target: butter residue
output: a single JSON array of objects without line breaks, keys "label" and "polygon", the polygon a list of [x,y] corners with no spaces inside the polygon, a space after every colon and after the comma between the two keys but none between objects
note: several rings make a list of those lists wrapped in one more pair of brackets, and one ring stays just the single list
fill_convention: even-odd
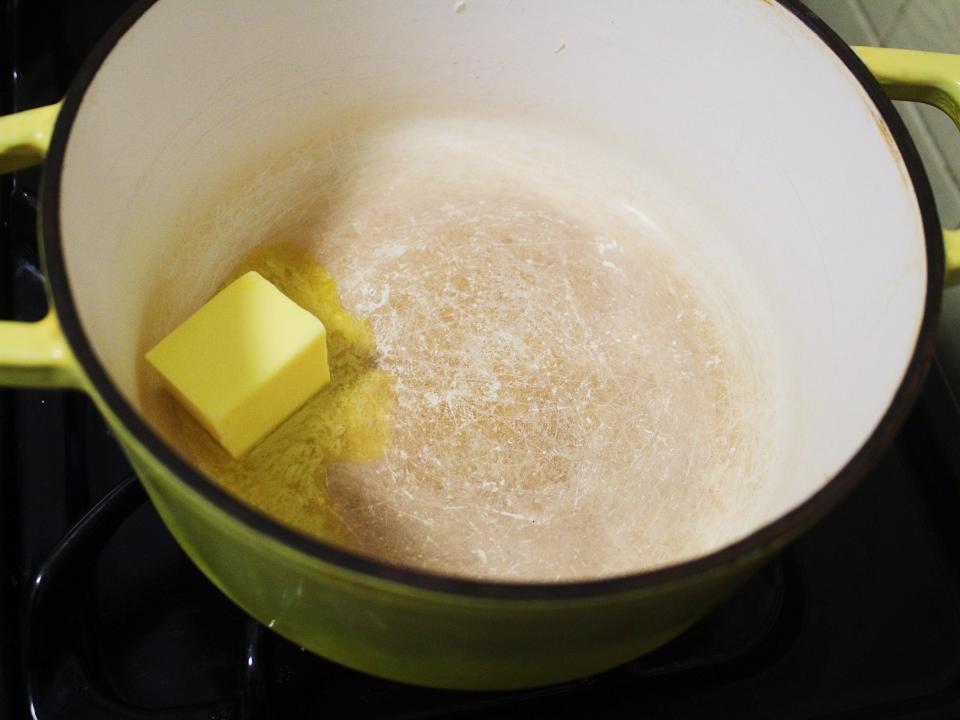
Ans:
[{"label": "butter residue", "polygon": [[326,326],[331,380],[326,386],[242,459],[233,460],[183,408],[177,407],[176,446],[206,475],[247,503],[304,532],[333,540],[341,537],[341,522],[326,499],[327,469],[336,462],[365,463],[381,457],[391,438],[391,420],[395,403],[393,378],[375,365],[376,345],[370,323],[349,313],[340,303],[336,282],[306,249],[291,243],[277,243],[255,249],[240,261],[224,282],[224,286],[251,269],[260,273],[294,302],[316,315]]}]

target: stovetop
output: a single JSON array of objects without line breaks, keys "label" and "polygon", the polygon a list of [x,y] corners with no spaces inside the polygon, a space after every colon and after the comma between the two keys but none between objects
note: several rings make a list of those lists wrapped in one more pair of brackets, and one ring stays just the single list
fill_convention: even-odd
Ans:
[{"label": "stovetop", "polygon": [[[375,679],[318,658],[263,628],[219,593],[189,561],[164,528],[103,421],[86,398],[73,392],[0,391],[0,717],[210,719],[334,716],[341,718],[513,717],[790,718],[960,718],[960,412],[938,367],[934,366],[915,411],[885,458],[842,505],[685,635],[652,654],[602,675],[545,689],[498,694],[433,691]],[[93,43],[128,4],[128,0],[7,0],[0,30],[0,113],[57,101]],[[39,319],[45,308],[35,231],[39,172],[31,169],[0,180],[0,318]]]}]

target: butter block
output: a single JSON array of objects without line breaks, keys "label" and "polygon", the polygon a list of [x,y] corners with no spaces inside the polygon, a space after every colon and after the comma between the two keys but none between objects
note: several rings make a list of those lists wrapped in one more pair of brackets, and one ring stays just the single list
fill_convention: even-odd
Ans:
[{"label": "butter block", "polygon": [[146,359],[159,374],[167,388],[206,430],[235,458],[239,458],[264,438],[330,380],[325,327],[319,319],[296,304],[257,272],[251,271],[243,275],[218,293],[146,354]]}]

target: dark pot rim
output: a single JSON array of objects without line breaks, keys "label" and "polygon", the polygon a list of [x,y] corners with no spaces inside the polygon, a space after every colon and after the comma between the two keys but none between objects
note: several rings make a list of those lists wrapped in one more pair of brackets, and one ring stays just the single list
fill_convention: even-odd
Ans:
[{"label": "dark pot rim", "polygon": [[188,464],[146,424],[113,383],[87,339],[73,299],[63,257],[60,222],[60,196],[63,162],[70,132],[87,89],[107,56],[123,35],[157,0],[139,0],[117,21],[95,47],[72,82],[57,120],[45,165],[41,193],[43,249],[48,280],[60,322],[70,346],[96,392],[141,445],[191,489],[224,512],[262,534],[321,561],[379,579],[425,590],[464,596],[508,600],[544,600],[585,598],[640,590],[689,580],[756,557],[796,536],[835,506],[877,461],[896,434],[918,394],[932,358],[944,273],[942,236],[932,192],[916,148],[896,110],[880,86],[854,52],[824,22],[796,0],[777,0],[823,41],[862,86],[888,128],[908,170],[922,218],[927,252],[928,280],[923,317],[915,348],[899,389],[874,431],[846,466],[804,503],[741,539],[707,555],[665,567],[632,574],[587,581],[553,582],[496,582],[463,579],[386,563],[326,543],[286,526],[240,501]]}]

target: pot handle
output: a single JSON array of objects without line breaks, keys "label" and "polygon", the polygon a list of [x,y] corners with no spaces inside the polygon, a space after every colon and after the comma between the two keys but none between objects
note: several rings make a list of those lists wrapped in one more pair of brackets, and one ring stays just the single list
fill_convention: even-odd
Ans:
[{"label": "pot handle", "polygon": [[[914,101],[934,106],[946,113],[960,129],[960,55],[900,49],[858,46],[853,48],[870,71],[875,76],[891,99]],[[960,229],[951,230],[943,229],[946,264],[945,284],[951,286],[960,284]]]},{"label": "pot handle", "polygon": [[[64,337],[51,302],[50,309],[45,318],[37,322],[0,321],[0,386],[55,387],[81,387],[82,373]],[[0,118],[0,173],[10,172],[38,164],[43,160],[60,105],[55,104],[18,113]]]}]

